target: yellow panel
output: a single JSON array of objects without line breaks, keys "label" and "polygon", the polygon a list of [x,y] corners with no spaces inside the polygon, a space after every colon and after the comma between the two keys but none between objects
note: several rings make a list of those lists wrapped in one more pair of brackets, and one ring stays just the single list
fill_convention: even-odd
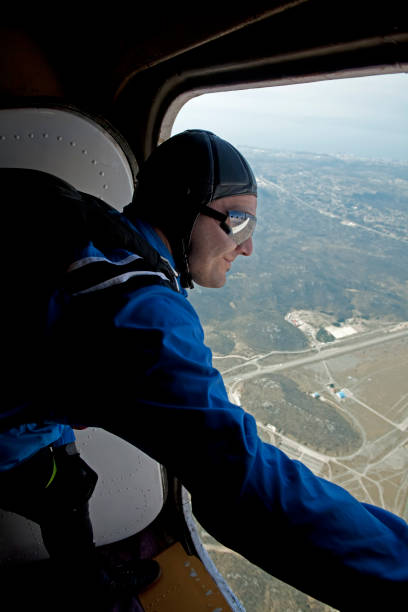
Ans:
[{"label": "yellow panel", "polygon": [[200,560],[195,556],[187,555],[180,543],[176,543],[156,557],[162,569],[162,574],[159,580],[144,592],[139,595],[140,600],[146,612],[231,612],[231,608]]}]

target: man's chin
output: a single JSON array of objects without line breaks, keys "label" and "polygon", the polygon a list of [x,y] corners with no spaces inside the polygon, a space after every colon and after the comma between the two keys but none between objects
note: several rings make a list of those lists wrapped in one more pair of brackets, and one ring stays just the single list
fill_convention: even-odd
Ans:
[{"label": "man's chin", "polygon": [[224,278],[218,280],[214,282],[211,286],[211,288],[221,288],[225,285],[227,280],[225,275]]},{"label": "man's chin", "polygon": [[212,288],[216,289],[221,288],[225,285],[227,280],[226,275],[223,275],[225,276],[215,279],[194,279],[194,277],[193,276],[193,281],[198,285],[202,287],[208,288]]}]

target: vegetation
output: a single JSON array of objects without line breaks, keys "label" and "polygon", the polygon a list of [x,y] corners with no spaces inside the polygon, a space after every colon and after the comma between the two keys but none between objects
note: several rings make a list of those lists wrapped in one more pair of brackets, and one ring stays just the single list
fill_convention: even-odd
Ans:
[{"label": "vegetation", "polygon": [[360,435],[342,415],[332,405],[317,400],[300,390],[297,384],[291,379],[282,375],[266,375],[261,378],[254,379],[246,382],[241,396],[242,405],[262,423],[274,425],[279,432],[295,440],[320,452],[332,455],[341,455],[350,453],[356,450],[361,446],[362,440]]},{"label": "vegetation", "polygon": [[335,337],[333,335],[323,328],[320,328],[316,334],[316,339],[320,342],[326,343],[335,341]]}]

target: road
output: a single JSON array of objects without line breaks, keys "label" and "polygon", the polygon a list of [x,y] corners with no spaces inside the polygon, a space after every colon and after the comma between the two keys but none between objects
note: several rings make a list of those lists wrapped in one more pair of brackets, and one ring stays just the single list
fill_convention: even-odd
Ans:
[{"label": "road", "polygon": [[[237,378],[241,381],[264,375],[268,373],[272,373],[305,365],[306,364],[335,358],[341,355],[360,350],[375,345],[387,342],[403,337],[408,337],[408,330],[400,330],[402,331],[383,333],[379,336],[357,342],[345,342],[342,346],[326,348],[322,349],[317,353],[307,356],[299,357],[286,362],[267,366],[263,366],[257,362],[265,358],[264,355],[244,362],[244,363],[234,366],[223,372],[224,379],[227,384],[234,382]],[[239,373],[240,369],[244,368],[249,364],[254,364],[258,367],[255,371]]]}]

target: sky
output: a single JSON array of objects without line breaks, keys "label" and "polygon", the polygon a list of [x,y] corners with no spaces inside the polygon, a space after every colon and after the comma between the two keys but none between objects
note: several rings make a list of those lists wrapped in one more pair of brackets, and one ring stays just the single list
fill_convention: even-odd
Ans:
[{"label": "sky", "polygon": [[402,73],[323,81],[312,83],[206,94],[192,99],[181,109],[173,127],[172,135],[186,129],[197,128],[210,130],[237,146],[249,146],[284,151],[307,151],[316,153],[347,154],[362,157],[408,161],[408,74]]}]

